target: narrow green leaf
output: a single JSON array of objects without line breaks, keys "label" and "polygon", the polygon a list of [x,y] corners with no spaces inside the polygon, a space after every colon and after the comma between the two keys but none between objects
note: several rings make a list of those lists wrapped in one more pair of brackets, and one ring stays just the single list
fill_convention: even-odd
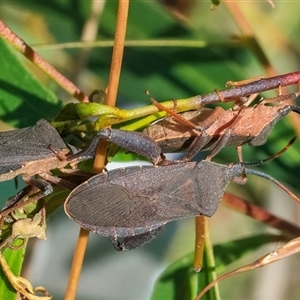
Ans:
[{"label": "narrow green leaf", "polygon": [[[207,267],[207,259],[205,256],[204,258],[202,271],[197,274],[193,271],[193,265],[194,253],[190,253],[172,264],[162,273],[156,282],[151,300],[166,299],[192,299],[193,282],[198,275],[198,289],[204,288],[212,279],[212,271],[215,271]],[[270,242],[273,242],[283,237],[267,234],[261,234],[240,239],[221,244],[214,246],[214,250],[216,266],[216,271],[219,273],[223,271],[228,265],[244,256],[249,254],[263,245]],[[208,293],[202,298],[211,300],[216,299],[214,293]]]},{"label": "narrow green leaf", "polygon": [[30,70],[26,68],[15,50],[0,38],[0,66],[0,118],[5,122],[18,127],[24,127],[32,125],[41,118],[46,118],[48,119],[54,116],[61,107],[62,104],[53,93],[40,83],[34,76]]},{"label": "narrow green leaf", "polygon": [[[12,272],[15,276],[20,276],[26,248],[26,244],[25,242],[25,246],[18,250],[12,250],[8,248],[6,248],[3,252],[4,257]],[[8,280],[1,267],[0,268],[0,291],[1,299],[9,300],[13,300],[17,299],[17,293],[13,288]],[[1,298],[4,296],[5,294],[5,298]]]}]

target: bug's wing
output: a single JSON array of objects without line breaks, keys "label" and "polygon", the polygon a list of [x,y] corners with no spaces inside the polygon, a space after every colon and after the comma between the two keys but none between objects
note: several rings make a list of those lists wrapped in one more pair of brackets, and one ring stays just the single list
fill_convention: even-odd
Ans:
[{"label": "bug's wing", "polygon": [[65,210],[69,217],[86,229],[93,231],[106,236],[130,236],[147,232],[149,228],[154,229],[177,219],[202,215],[211,216],[219,206],[224,191],[232,176],[227,166],[220,165],[205,161],[198,163],[194,162],[172,165],[156,168],[134,168],[119,169],[95,176],[72,191],[65,202]]},{"label": "bug's wing", "polygon": [[[152,168],[146,169],[112,179],[109,182],[123,186],[132,201],[141,197],[147,199],[149,207],[156,207],[157,212],[151,217],[153,222],[160,222],[158,221],[168,222],[182,218],[192,217],[202,215],[211,216],[215,213],[221,201],[224,191],[226,187],[232,179],[232,174],[229,167],[225,165],[216,164],[211,162],[202,161],[198,163],[192,162],[174,164],[157,168]],[[240,173],[234,173],[235,177]],[[146,204],[144,209],[147,209]]]},{"label": "bug's wing", "polygon": [[[199,206],[197,200],[199,196],[195,185],[194,174],[196,162],[177,165],[172,165],[159,168],[130,168],[113,170],[105,174],[96,175],[84,183],[79,186],[71,192],[65,203],[65,210],[69,217],[86,229],[93,231],[106,236],[130,236],[144,233],[152,229],[159,227],[171,221],[182,218],[196,216],[202,214],[208,215],[205,209],[199,211]],[[220,199],[216,199],[218,204]]]},{"label": "bug's wing", "polygon": [[34,126],[0,133],[0,174],[15,170],[21,167],[22,163],[39,159],[50,157],[55,155],[49,147],[51,146],[54,150],[58,151],[67,148],[65,144],[58,133],[55,128],[50,125],[45,119],[41,119]]},{"label": "bug's wing", "polygon": [[[192,199],[184,191],[185,189],[178,189],[169,195],[164,192],[159,193],[155,196],[155,188],[152,192],[148,189],[142,190],[129,190],[115,183],[108,182],[100,184],[97,183],[97,176],[94,177],[95,182],[89,180],[72,191],[65,203],[65,210],[68,216],[82,227],[93,232],[106,236],[115,236],[122,237],[140,235],[149,232],[153,232],[167,223],[182,218],[196,216],[200,214],[195,199],[197,195],[191,194]],[[136,175],[140,178],[143,175],[139,171]],[[191,192],[191,188],[186,185],[182,188],[188,188]]]},{"label": "bug's wing", "polygon": [[147,197],[133,197],[123,188],[117,185],[108,182],[100,185],[94,185],[89,181],[72,191],[65,203],[65,210],[68,216],[83,227],[89,230],[105,236],[129,236],[143,233],[149,231],[151,227],[155,228],[165,224],[165,222],[151,223],[152,218],[156,211],[156,205],[151,205]]}]

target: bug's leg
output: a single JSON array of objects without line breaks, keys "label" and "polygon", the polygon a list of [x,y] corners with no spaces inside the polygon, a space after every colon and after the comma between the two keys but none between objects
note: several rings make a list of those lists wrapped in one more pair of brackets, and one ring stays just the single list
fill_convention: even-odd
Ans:
[{"label": "bug's leg", "polygon": [[211,137],[207,136],[205,129],[212,125],[213,124],[210,124],[206,126],[198,126],[180,115],[164,106],[155,100],[148,92],[148,93],[147,93],[153,105],[154,105],[159,109],[163,111],[165,111],[169,114],[180,123],[190,127],[196,132],[197,136],[189,147],[187,153],[183,159],[183,161],[189,161],[210,141]]},{"label": "bug's leg", "polygon": [[239,163],[242,163],[243,162],[242,151],[242,146],[237,146],[236,149],[238,157]]},{"label": "bug's leg", "polygon": [[[48,183],[54,184],[68,189],[73,190],[79,184],[83,182],[79,178],[79,183],[77,181],[75,175],[76,175],[76,171],[68,174],[75,174],[73,178],[73,175],[70,180],[66,180],[56,176],[51,175],[47,173],[42,173],[38,175],[43,178]],[[92,176],[85,175],[83,173],[82,177],[83,175],[85,179],[84,181],[88,179],[88,178]],[[80,174],[80,172],[78,176],[82,175]],[[62,172],[65,170],[61,170]]]},{"label": "bug's leg", "polygon": [[[60,161],[63,161],[67,159],[66,154],[66,150],[67,149],[58,151],[51,145],[48,146],[48,147],[56,156]],[[68,150],[67,151],[68,153]]]},{"label": "bug's leg", "polygon": [[98,131],[96,135],[93,139],[88,147],[84,150],[70,157],[69,160],[73,160],[77,158],[88,157],[92,157],[94,156],[100,139],[103,138],[129,151],[143,156],[151,160],[156,165],[162,158],[161,153],[161,149],[155,141],[149,137],[139,132],[121,130],[106,128]]},{"label": "bug's leg", "polygon": [[32,178],[26,181],[31,187],[33,189],[29,191],[30,194],[32,190],[33,191],[34,187],[38,188],[40,191],[35,194],[25,201],[21,201],[24,197],[28,196],[28,192],[26,195],[26,189],[25,187],[23,194],[21,190],[20,194],[24,196],[22,198],[18,197],[16,200],[14,205],[10,205],[10,206],[1,211],[0,217],[1,219],[5,216],[6,216],[13,211],[22,207],[32,202],[33,202],[37,201],[53,192],[53,188],[51,184],[49,184],[46,180],[38,178],[39,179]]},{"label": "bug's leg", "polygon": [[224,102],[225,100],[221,93],[220,93],[218,89],[216,89],[214,90],[218,97],[220,102]]},{"label": "bug's leg", "polygon": [[36,187],[40,190],[40,194],[41,196],[37,199],[39,199],[48,195],[52,193],[53,192],[53,188],[52,185],[45,180],[40,178],[31,178],[28,182],[29,184],[34,186]]},{"label": "bug's leg", "polygon": [[264,78],[264,76],[263,75],[259,75],[245,80],[239,81],[227,81],[226,83],[226,87],[231,87],[238,86],[246,84],[256,82],[254,81],[258,81]]},{"label": "bug's leg", "polygon": [[119,242],[116,237],[110,237],[110,239],[114,246],[117,251],[129,251],[135,249],[144,245],[154,239],[165,229],[166,225],[164,225],[139,235],[125,237],[122,242]]},{"label": "bug's leg", "polygon": [[260,93],[254,93],[256,94],[252,94],[248,97],[243,97],[238,100],[237,100],[234,102],[232,110],[237,110],[241,108],[242,107],[248,107],[256,98],[259,94]]},{"label": "bug's leg", "polygon": [[[220,117],[219,115],[221,111],[216,107],[213,112],[211,116],[214,121],[208,124],[200,126],[196,126],[198,135],[193,141],[187,150],[187,154],[186,155],[183,159],[184,161],[188,161],[192,159],[197,153],[209,143],[214,136],[218,136],[219,135],[219,131],[221,131],[231,126],[235,121],[239,114],[239,112],[226,124],[221,127],[218,128],[214,133],[215,134],[207,134],[206,130],[215,125],[215,121],[216,123]],[[212,144],[213,147],[218,147],[216,146],[219,142],[219,140],[224,139],[223,142],[226,146],[227,140],[228,140],[226,136],[220,136],[219,139]],[[217,152],[215,148],[216,153],[213,156],[217,154],[220,149],[223,147],[222,142],[218,151]]]},{"label": "bug's leg", "polygon": [[[170,115],[176,120],[180,123],[190,127],[192,129],[196,128],[196,125],[192,122],[183,117],[174,111],[170,109],[169,109],[158,102],[148,93],[147,93],[152,104],[158,108],[159,110],[167,112]],[[174,107],[176,107],[176,103],[174,99]]]},{"label": "bug's leg", "polygon": [[221,151],[226,145],[228,141],[231,136],[231,130],[229,127],[225,132],[218,140],[215,146],[211,152],[206,158],[207,161],[209,161]]},{"label": "bug's leg", "polygon": [[2,212],[12,207],[26,196],[32,191],[34,187],[30,185],[28,185],[16,194],[8,199],[5,204],[1,210],[1,212]]},{"label": "bug's leg", "polygon": [[140,132],[129,131],[113,129],[105,129],[101,131],[100,135],[107,140],[119,146],[128,151],[138,154],[147,158],[151,160],[154,165],[161,161],[161,148],[154,140]]},{"label": "bug's leg", "polygon": [[92,140],[88,146],[88,147],[81,151],[77,152],[77,153],[72,155],[68,157],[68,160],[71,161],[78,159],[85,158],[93,158],[95,155],[99,141],[100,137],[99,137],[96,135]]},{"label": "bug's leg", "polygon": [[[239,163],[243,163],[242,150],[242,146],[237,146],[236,149],[238,157]],[[247,180],[247,175],[244,171],[243,173],[240,178],[241,178],[241,181],[238,183],[245,184]]]},{"label": "bug's leg", "polygon": [[206,160],[209,161],[216,155],[220,152],[223,147],[226,146],[227,143],[231,136],[231,130],[240,119],[241,118],[241,114],[242,110],[246,107],[242,106],[239,110],[237,114],[235,115],[231,121],[227,123],[225,128],[226,128],[225,132],[221,135],[220,136],[214,146],[211,153],[207,156]]},{"label": "bug's leg", "polygon": [[205,130],[201,129],[201,134],[193,140],[187,151],[187,154],[184,156],[183,161],[190,161],[204,146],[208,144],[211,139],[211,136],[208,136],[205,131]]},{"label": "bug's leg", "polygon": [[300,93],[299,92],[295,92],[295,93],[288,94],[271,98],[261,100],[260,103],[266,104],[269,103],[274,103],[274,102],[278,103],[284,101],[294,101],[298,96],[299,98]]}]

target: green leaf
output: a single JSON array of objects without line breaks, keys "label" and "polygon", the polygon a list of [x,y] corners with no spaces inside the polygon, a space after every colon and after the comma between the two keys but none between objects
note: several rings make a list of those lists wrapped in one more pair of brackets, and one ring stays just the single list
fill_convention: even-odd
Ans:
[{"label": "green leaf", "polygon": [[0,66],[0,119],[16,127],[24,127],[32,125],[41,118],[53,118],[57,111],[61,108],[62,104],[52,92],[39,82],[28,68],[26,68],[15,50],[8,45],[0,37]]},{"label": "green leaf", "polygon": [[216,265],[216,270],[218,273],[222,272],[226,269],[228,265],[234,262],[243,257],[252,253],[259,248],[264,245],[276,241],[280,240],[283,238],[280,236],[268,234],[261,234],[259,235],[255,235],[236,240],[234,240],[221,244],[214,246],[215,261]]},{"label": "green leaf", "polygon": [[[25,242],[25,246],[18,250],[14,250],[7,248],[3,251],[3,253],[4,257],[12,272],[15,276],[20,276],[26,248],[26,244]],[[3,271],[1,267],[0,268],[0,295],[5,295],[5,300],[16,300],[17,298],[17,294],[16,292],[11,285]]]},{"label": "green leaf", "polygon": [[192,298],[192,290],[191,277],[196,275],[195,274],[192,269],[192,254],[182,258],[169,266],[167,268],[161,275],[156,284],[151,300],[168,299],[180,299],[187,300]]},{"label": "green leaf", "polygon": [[[207,284],[211,282],[212,278],[211,270],[207,267],[207,258],[204,254],[203,268],[198,274],[193,271],[193,265],[194,253],[190,253],[170,265],[160,276],[156,283],[151,300],[168,299],[183,299],[189,300],[194,298],[200,290],[204,288]],[[268,234],[261,234],[232,241],[214,246],[214,250],[216,269],[218,273],[223,271],[229,264],[251,253],[263,245],[281,237]],[[216,299],[214,293],[210,292],[205,295],[203,299],[211,300]],[[199,291],[195,291],[195,283],[198,287]]]}]

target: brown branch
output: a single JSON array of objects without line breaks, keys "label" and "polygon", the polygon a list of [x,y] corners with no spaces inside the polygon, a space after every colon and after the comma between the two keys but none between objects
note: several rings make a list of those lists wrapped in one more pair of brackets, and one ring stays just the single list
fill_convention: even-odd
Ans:
[{"label": "brown branch", "polygon": [[[90,12],[88,17],[85,21],[82,31],[80,39],[84,45],[88,42],[96,41],[99,27],[99,21],[101,18],[102,13],[104,9],[105,1],[95,1],[95,0],[91,2]],[[81,48],[78,53],[76,61],[72,68],[72,75],[71,79],[74,84],[78,84],[77,83],[80,78],[82,71],[87,65],[92,48],[86,46],[85,48]]]},{"label": "brown branch", "polygon": [[229,207],[243,214],[274,228],[282,231],[292,237],[296,237],[300,236],[300,229],[299,227],[280,218],[272,214],[264,209],[230,193],[226,192],[222,200],[222,204],[224,204]]},{"label": "brown branch", "polygon": [[232,14],[233,18],[239,27],[241,31],[243,36],[240,38],[248,44],[260,62],[268,76],[275,76],[276,72],[275,69],[268,58],[259,41],[250,23],[249,23],[239,7],[239,3],[229,1],[225,1],[224,3],[231,14]]},{"label": "brown branch", "polygon": [[22,39],[11,30],[4,22],[0,20],[0,37],[1,37],[10,44],[18,51],[22,54],[35,65],[43,71],[68,93],[73,96],[80,101],[84,102],[88,102],[88,96],[64,76],[59,72],[50,64],[46,61],[36,52]]},{"label": "brown branch", "polygon": [[220,102],[220,100],[225,102],[229,102],[235,99],[257,93],[263,92],[269,90],[294,84],[298,84],[300,80],[300,71],[296,71],[298,72],[294,72],[272,77],[266,78],[261,79],[250,83],[232,87],[228,89],[215,92],[208,94],[195,96],[195,102],[199,105],[203,105],[211,103]]},{"label": "brown branch", "polygon": [[[127,21],[129,5],[129,0],[119,0],[119,4],[117,18],[115,38],[115,45],[113,51],[109,82],[107,90],[106,105],[115,106],[118,88],[121,69],[124,48],[125,34],[126,36]],[[65,297],[66,300],[75,299],[79,279],[84,257],[89,235],[88,231],[82,228],[80,229],[79,238],[76,247],[71,270],[70,273],[68,285]],[[97,172],[101,172],[105,166],[106,148],[106,142],[102,140],[98,147],[94,163],[93,171]]]}]

